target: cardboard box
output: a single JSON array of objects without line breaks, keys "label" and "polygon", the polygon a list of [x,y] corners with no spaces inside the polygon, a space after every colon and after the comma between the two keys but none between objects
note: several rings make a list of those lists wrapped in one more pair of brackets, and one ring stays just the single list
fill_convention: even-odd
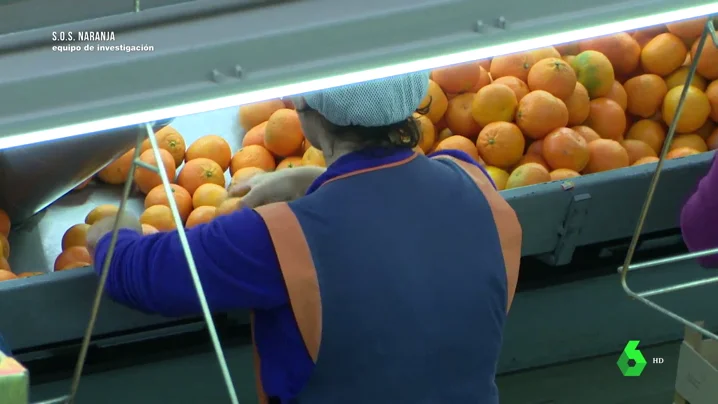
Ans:
[{"label": "cardboard box", "polygon": [[[675,388],[676,392],[675,404],[682,404],[687,403],[694,404],[718,404],[718,341],[711,339],[704,339],[702,334],[686,326],[686,334],[680,348]],[[697,324],[702,326],[702,322]]]},{"label": "cardboard box", "polygon": [[29,396],[29,375],[27,370],[18,362],[14,358],[7,356],[0,352],[0,403],[5,404],[28,404]]}]

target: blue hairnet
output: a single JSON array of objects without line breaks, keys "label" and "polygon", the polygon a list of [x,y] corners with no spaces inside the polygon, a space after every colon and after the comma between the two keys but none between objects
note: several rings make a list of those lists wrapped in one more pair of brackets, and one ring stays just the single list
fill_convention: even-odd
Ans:
[{"label": "blue hairnet", "polygon": [[375,127],[384,126],[400,122],[408,118],[416,110],[427,93],[429,78],[429,72],[417,72],[328,89],[304,95],[307,105],[318,112],[333,124],[341,126],[352,126]]}]

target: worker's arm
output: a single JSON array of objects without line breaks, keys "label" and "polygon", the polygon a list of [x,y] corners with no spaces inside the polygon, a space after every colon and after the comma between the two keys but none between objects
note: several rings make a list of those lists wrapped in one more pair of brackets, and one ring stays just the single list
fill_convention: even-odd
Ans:
[{"label": "worker's arm", "polygon": [[490,181],[492,185],[496,188],[493,180],[482,165],[466,153],[461,150],[445,150],[437,151],[428,155],[428,157],[435,157],[443,155],[449,156],[463,161],[470,164],[474,165],[479,168],[480,168],[483,173]]},{"label": "worker's arm", "polygon": [[[186,230],[188,240],[210,309],[214,311],[225,311],[240,308],[269,308],[288,303],[288,297],[272,242],[263,220],[256,212],[250,209],[243,209],[229,215],[218,217],[210,223]],[[177,231],[142,236],[136,230],[124,229],[120,230],[109,272],[106,288],[109,295],[116,300],[131,307],[144,311],[169,316],[180,316],[200,313],[200,306]],[[95,270],[100,273],[110,242],[111,234],[107,233],[96,243],[94,254]]]},{"label": "worker's arm", "polygon": [[[700,180],[697,188],[684,206],[681,213],[681,227],[684,241],[691,252],[699,251],[718,247],[718,157],[714,157],[711,167],[707,175]],[[701,265],[707,267],[718,267],[718,254],[697,259]]]}]

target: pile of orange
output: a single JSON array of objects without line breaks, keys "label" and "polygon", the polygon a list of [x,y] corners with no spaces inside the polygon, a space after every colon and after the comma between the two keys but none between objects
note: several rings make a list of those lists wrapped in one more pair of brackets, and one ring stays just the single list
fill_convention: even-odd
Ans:
[{"label": "pile of orange", "polygon": [[[500,189],[513,188],[654,162],[663,147],[668,127],[676,118],[675,113],[706,17],[551,47],[438,69],[432,72],[428,95],[420,107],[429,111],[419,118],[424,137],[420,143],[423,153],[449,149],[462,150],[486,165],[488,171]],[[689,87],[683,113],[676,123],[676,135],[669,147],[668,158],[677,158],[718,149],[718,50],[708,40],[698,63],[697,74]]]}]

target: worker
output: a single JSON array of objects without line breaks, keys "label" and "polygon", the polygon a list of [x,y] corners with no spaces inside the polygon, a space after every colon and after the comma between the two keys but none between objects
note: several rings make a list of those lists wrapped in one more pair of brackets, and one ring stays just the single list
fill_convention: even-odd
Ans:
[{"label": "worker", "polygon": [[[708,173],[699,182],[696,189],[682,208],[680,222],[683,238],[686,245],[691,253],[710,249],[718,248],[718,160],[715,155]],[[700,265],[711,268],[718,268],[718,254],[697,258]]]},{"label": "worker", "polygon": [[[495,378],[505,320],[512,301],[518,277],[522,232],[515,212],[498,193],[488,175],[476,161],[461,151],[441,151],[428,157],[414,150],[422,135],[412,115],[427,94],[428,74],[414,73],[320,91],[294,100],[306,138],[324,154],[328,169],[290,169],[270,174],[250,186],[248,207],[187,230],[187,236],[211,311],[220,312],[246,307],[253,310],[253,335],[258,359],[260,402],[325,404],[440,403],[499,403]],[[169,316],[194,315],[201,312],[177,231],[142,236],[136,217],[121,217],[121,226],[106,285],[108,294],[119,302],[144,311]],[[113,218],[107,218],[92,226],[88,237],[98,271],[107,255]]]}]

